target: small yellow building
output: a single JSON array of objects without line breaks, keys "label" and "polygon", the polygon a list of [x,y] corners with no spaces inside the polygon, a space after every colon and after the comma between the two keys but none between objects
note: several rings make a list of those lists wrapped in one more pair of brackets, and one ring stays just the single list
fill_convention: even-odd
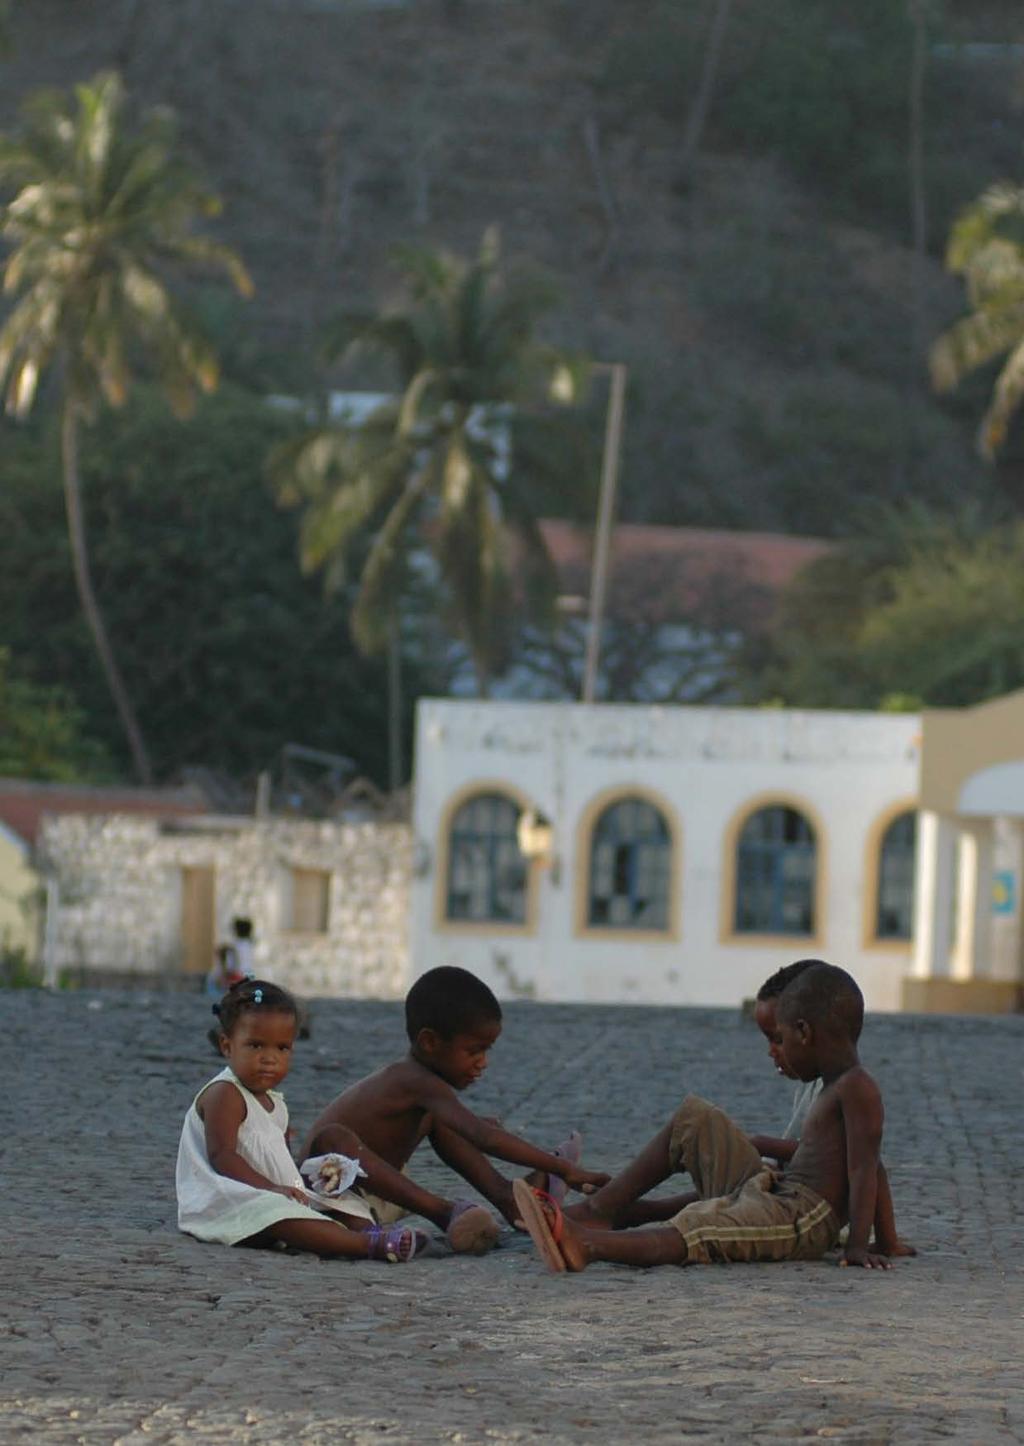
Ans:
[{"label": "small yellow building", "polygon": [[1021,926],[1021,885],[1024,878],[1024,694],[1023,690],[971,708],[925,711],[922,721],[913,964],[903,986],[904,1009],[946,1012],[1002,1012],[1024,1007],[1024,931]]},{"label": "small yellow building", "polygon": [[42,908],[42,883],[32,865],[30,845],[19,834],[0,821],[0,954],[23,953],[28,960],[33,962],[39,957]]}]

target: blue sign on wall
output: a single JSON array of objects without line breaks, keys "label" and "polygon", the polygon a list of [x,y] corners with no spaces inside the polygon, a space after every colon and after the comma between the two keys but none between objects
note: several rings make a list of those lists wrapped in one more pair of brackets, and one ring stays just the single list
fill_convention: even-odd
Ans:
[{"label": "blue sign on wall", "polygon": [[998,915],[1009,915],[1014,913],[1016,909],[1016,877],[1012,870],[996,870],[993,876],[992,887],[992,913]]}]

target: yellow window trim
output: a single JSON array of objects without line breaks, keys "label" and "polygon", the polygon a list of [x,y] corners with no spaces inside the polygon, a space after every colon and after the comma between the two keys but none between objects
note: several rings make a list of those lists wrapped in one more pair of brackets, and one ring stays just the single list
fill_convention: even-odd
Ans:
[{"label": "yellow window trim", "polygon": [[[573,937],[581,939],[611,942],[678,942],[681,936],[683,835],[681,823],[672,805],[660,794],[639,784],[628,783],[610,787],[595,795],[585,807],[576,830],[576,865],[574,875]],[[593,926],[588,921],[590,898],[592,837],[598,818],[613,804],[629,799],[638,799],[653,806],[664,819],[669,832],[670,846],[668,926],[664,929],[635,929]]]},{"label": "yellow window trim", "polygon": [[877,933],[877,913],[882,843],[889,827],[903,814],[918,812],[919,804],[917,798],[905,798],[886,808],[871,824],[865,844],[863,869],[861,946],[866,950],[906,955],[912,951],[912,938],[907,940],[880,938]]},{"label": "yellow window trim", "polygon": [[[800,946],[815,950],[823,947],[827,933],[825,924],[828,887],[828,864],[827,833],[818,811],[803,797],[783,791],[768,791],[747,800],[733,813],[723,837],[719,931],[719,943],[730,947],[777,948]],[[737,894],[737,854],[739,838],[746,823],[755,814],[768,807],[788,807],[804,816],[812,828],[815,838],[814,934],[757,934],[740,932],[735,929],[735,914]]]},{"label": "yellow window trim", "polygon": [[534,802],[518,787],[504,779],[487,778],[475,780],[456,791],[446,802],[440,821],[437,838],[437,865],[434,884],[434,930],[439,933],[481,937],[527,937],[535,934],[537,929],[540,863],[536,860],[526,860],[526,885],[525,920],[522,924],[502,922],[451,920],[446,916],[451,829],[455,815],[468,801],[480,795],[499,794],[509,799],[523,812],[536,806]]}]

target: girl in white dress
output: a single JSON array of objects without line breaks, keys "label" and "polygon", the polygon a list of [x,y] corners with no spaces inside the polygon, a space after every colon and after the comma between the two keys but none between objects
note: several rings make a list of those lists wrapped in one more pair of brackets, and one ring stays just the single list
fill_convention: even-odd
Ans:
[{"label": "girl in white dress", "polygon": [[220,1047],[228,1066],[200,1091],[185,1117],[178,1153],[176,1179],[179,1228],[205,1241],[262,1246],[281,1243],[323,1255],[407,1262],[427,1243],[424,1235],[408,1227],[378,1228],[357,1196],[344,1200],[344,1218],[328,1217],[315,1210],[285,1141],[288,1115],[284,1100],[276,1089],[288,1072],[298,1021],[295,1001],[286,991],[266,981],[247,979],[235,985],[215,1008],[220,1020]]}]

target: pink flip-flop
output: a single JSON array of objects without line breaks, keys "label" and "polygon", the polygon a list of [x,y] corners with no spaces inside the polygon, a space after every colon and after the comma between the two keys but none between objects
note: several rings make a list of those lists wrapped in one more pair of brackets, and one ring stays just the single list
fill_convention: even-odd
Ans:
[{"label": "pink flip-flop", "polygon": [[513,1184],[513,1193],[521,1222],[528,1232],[543,1261],[553,1273],[566,1273],[567,1266],[558,1245],[563,1233],[564,1223],[561,1208],[547,1193],[529,1186],[525,1180],[517,1179]]}]

